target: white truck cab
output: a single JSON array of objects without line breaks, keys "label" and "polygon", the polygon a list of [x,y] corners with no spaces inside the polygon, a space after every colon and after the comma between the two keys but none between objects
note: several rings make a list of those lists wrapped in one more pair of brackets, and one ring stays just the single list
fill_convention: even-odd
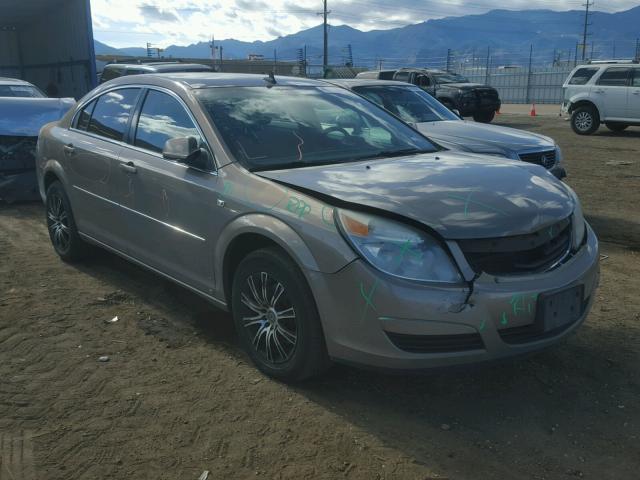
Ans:
[{"label": "white truck cab", "polygon": [[576,67],[568,77],[563,86],[564,93],[563,112],[571,114],[571,126],[576,133],[582,135],[588,135],[596,132],[602,122],[613,132],[620,132],[633,125],[640,125],[640,63],[636,60],[620,60],[618,61],[594,62]]}]

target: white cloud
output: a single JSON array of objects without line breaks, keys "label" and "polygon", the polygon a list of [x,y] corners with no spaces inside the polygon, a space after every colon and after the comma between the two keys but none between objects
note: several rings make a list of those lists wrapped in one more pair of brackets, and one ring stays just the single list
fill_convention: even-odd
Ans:
[{"label": "white cloud", "polygon": [[[288,35],[319,24],[322,18],[315,13],[322,10],[322,0],[97,0],[91,0],[95,38],[115,47],[138,46],[143,48],[148,41],[161,48],[171,44],[184,45],[208,40],[212,34],[218,39],[236,39],[246,41],[269,40],[278,35]],[[391,2],[384,0],[329,0],[330,22],[335,25],[346,24],[362,30],[383,29],[419,22],[432,18],[470,14],[480,14],[495,8],[524,9],[543,8],[557,10],[582,9],[583,0],[567,0],[560,2],[553,0],[510,0],[508,8],[499,0],[398,0]],[[610,0],[596,3],[596,9],[609,12],[623,10],[638,5],[636,0]]]}]

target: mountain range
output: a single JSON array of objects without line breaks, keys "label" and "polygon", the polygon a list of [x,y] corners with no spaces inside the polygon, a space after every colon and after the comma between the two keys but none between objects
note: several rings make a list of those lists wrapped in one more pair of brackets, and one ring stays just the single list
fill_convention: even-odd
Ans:
[{"label": "mountain range", "polygon": [[[348,57],[347,50],[350,44],[355,65],[372,66],[383,60],[383,66],[414,65],[445,65],[448,53],[452,61],[474,53],[479,60],[486,57],[488,47],[491,51],[493,64],[522,64],[528,61],[531,46],[533,46],[533,63],[549,63],[559,55],[561,60],[568,60],[568,56],[575,56],[576,46],[582,39],[583,11],[575,10],[560,12],[548,10],[493,10],[484,14],[436,19],[387,30],[362,31],[345,25],[329,27],[329,55],[331,64],[343,64]],[[615,51],[616,58],[629,58],[635,56],[640,29],[640,6],[628,10],[614,13],[593,12],[586,55],[590,56],[593,47],[593,58],[612,58]],[[223,59],[245,58],[250,54],[258,54],[270,59],[274,57],[274,49],[279,60],[295,60],[298,55],[298,49],[306,47],[308,63],[322,64],[322,24],[315,27],[268,41],[247,42],[231,39],[215,42],[223,47]],[[184,46],[171,45],[164,50],[163,56],[177,58],[210,58],[211,52],[208,41]],[[146,48],[114,48],[95,40],[96,54],[146,56]]]}]

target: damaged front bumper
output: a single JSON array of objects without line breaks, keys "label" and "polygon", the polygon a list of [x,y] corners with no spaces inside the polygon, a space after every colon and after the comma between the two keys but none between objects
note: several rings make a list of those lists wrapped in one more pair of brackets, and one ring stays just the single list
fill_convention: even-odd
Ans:
[{"label": "damaged front bumper", "polygon": [[7,203],[38,200],[39,198],[35,168],[35,156],[37,137],[29,136],[0,136],[0,199]]},{"label": "damaged front bumper", "polygon": [[[473,282],[471,294],[468,284],[457,287],[432,285],[427,286],[384,276],[359,259],[336,274],[307,272],[315,295],[330,355],[334,360],[386,369],[411,370],[481,363],[530,353],[552,345],[571,333],[583,323],[591,307],[599,280],[599,255],[597,238],[589,227],[587,242],[569,261],[554,270],[540,274],[508,278],[483,275]],[[554,308],[554,300],[560,305]]]}]

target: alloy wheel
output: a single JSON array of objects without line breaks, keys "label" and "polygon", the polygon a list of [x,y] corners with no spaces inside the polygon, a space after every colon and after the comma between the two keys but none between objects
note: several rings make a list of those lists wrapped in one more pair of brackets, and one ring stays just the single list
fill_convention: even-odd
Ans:
[{"label": "alloy wheel", "polygon": [[65,252],[69,250],[71,238],[70,234],[69,217],[61,196],[54,191],[49,197],[47,213],[47,223],[53,244],[59,252]]},{"label": "alloy wheel", "polygon": [[241,301],[243,306],[242,319],[242,325],[246,330],[251,346],[262,359],[268,363],[275,365],[283,364],[290,360],[294,353],[298,342],[298,324],[295,309],[282,283],[274,278],[265,271],[248,276],[241,291]]},{"label": "alloy wheel", "polygon": [[576,128],[581,131],[588,131],[592,127],[593,123],[593,119],[591,114],[584,111],[577,114],[574,121]]}]

